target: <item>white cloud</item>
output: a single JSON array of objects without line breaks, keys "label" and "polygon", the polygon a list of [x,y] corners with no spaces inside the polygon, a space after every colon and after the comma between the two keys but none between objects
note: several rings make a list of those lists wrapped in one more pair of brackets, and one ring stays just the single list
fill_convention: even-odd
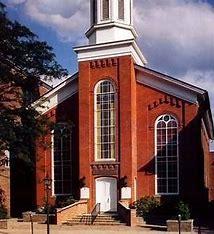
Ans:
[{"label": "white cloud", "polygon": [[[214,59],[214,11],[213,7],[204,1],[198,0],[138,0],[134,0],[135,11],[134,16],[137,29],[139,36],[139,43],[145,54],[149,62],[149,66],[156,69],[160,69],[163,72],[177,74],[186,73],[189,68],[206,70],[214,67],[212,62]],[[89,1],[87,0],[13,0],[6,0],[9,2],[21,2],[25,1],[24,8],[26,13],[29,17],[42,24],[53,29],[58,35],[61,40],[65,41],[69,41],[75,44],[80,44],[86,41],[84,34],[89,26]]]},{"label": "white cloud", "polygon": [[[85,40],[84,36],[84,32],[86,31],[88,26],[89,2],[85,0],[77,0],[73,1],[63,0],[25,0],[24,9],[25,13],[32,19],[38,22],[47,27],[49,27],[56,32],[60,39],[64,41],[69,41],[73,43],[80,43]],[[23,0],[11,0],[18,3]]]},{"label": "white cloud", "polygon": [[[184,77],[181,77],[183,80],[208,91],[209,91],[210,103],[211,109],[213,112],[212,111],[213,118],[214,120],[214,70],[200,71],[202,70],[188,70]],[[213,140],[211,146],[210,144],[210,148],[213,152],[214,150],[214,142]]]},{"label": "white cloud", "polygon": [[214,70],[200,71],[202,70],[188,70],[184,77],[181,77],[181,79],[183,79],[185,81],[195,85],[203,89],[208,90],[209,90],[209,95],[211,99],[211,106],[214,111]]},{"label": "white cloud", "polygon": [[174,76],[184,80],[202,88],[208,90],[211,102],[211,106],[214,114],[214,30],[214,8],[205,1],[189,0],[166,0],[162,1],[156,0],[136,0],[137,8],[135,8],[135,25],[140,36],[139,43],[143,49],[144,53],[148,60],[150,67],[160,71]]},{"label": "white cloud", "polygon": [[138,0],[137,2],[138,6],[135,10],[135,20],[139,35],[141,35],[139,43],[144,49],[149,61],[154,68],[161,68],[162,71],[176,74],[181,72],[185,73],[189,69],[199,69],[206,70],[211,68],[214,69],[214,65],[212,61],[214,60],[214,9],[208,4],[204,2],[181,0],[166,0],[162,1],[156,0],[151,1],[147,0],[142,1]]},{"label": "white cloud", "polygon": [[[214,61],[214,8],[204,0],[134,0],[135,11],[134,14],[136,27],[139,35],[139,44],[143,50],[145,56],[149,62],[148,66],[165,73],[187,80],[195,85],[202,86],[208,90],[211,97],[212,103],[214,103]],[[89,28],[89,0],[10,0],[7,2],[19,3],[24,1],[24,8],[25,12],[29,17],[45,26],[52,28],[58,35],[61,40],[72,42],[74,44],[85,44],[84,32]]]}]

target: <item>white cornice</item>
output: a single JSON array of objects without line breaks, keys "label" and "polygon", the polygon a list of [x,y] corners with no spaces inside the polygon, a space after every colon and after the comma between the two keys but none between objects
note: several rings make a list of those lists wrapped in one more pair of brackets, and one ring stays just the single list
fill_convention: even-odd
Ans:
[{"label": "white cornice", "polygon": [[78,55],[78,62],[84,61],[88,61],[105,58],[120,57],[120,56],[131,55],[133,58],[136,64],[141,65],[139,66],[144,66],[147,62],[141,51],[135,41],[136,40],[124,40],[126,41],[121,41],[106,43],[92,45],[88,45],[80,47],[75,47],[74,50]]},{"label": "white cornice", "polygon": [[138,35],[135,29],[132,25],[128,25],[124,23],[120,22],[122,23],[114,22],[105,22],[107,23],[98,24],[94,25],[85,33],[86,37],[90,37],[93,32],[100,29],[104,29],[114,27],[122,28],[124,29],[131,30],[132,34],[133,33],[135,39],[136,37],[137,39]]},{"label": "white cornice", "polygon": [[[138,82],[153,88],[161,91],[168,94],[179,98],[188,102],[198,104],[198,95],[204,95],[206,91],[198,88],[187,83],[178,80],[160,73],[154,71],[143,67],[135,66],[136,70],[139,71],[136,75],[136,79]],[[145,73],[140,73],[143,71]]]},{"label": "white cornice", "polygon": [[164,81],[179,85],[181,87],[186,88],[184,89],[197,93],[195,94],[200,94],[202,95],[206,93],[206,90],[204,90],[200,88],[190,84],[177,79],[164,74],[158,72],[147,68],[146,67],[142,67],[137,65],[135,65],[135,67],[137,70],[145,72],[145,73],[153,75],[156,79],[162,79],[160,80]]}]

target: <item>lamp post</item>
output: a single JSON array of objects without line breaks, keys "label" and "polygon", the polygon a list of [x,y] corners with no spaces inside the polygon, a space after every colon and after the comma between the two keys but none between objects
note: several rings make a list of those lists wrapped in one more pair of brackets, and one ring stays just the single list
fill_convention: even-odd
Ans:
[{"label": "lamp post", "polygon": [[181,234],[181,216],[182,215],[178,214],[178,218],[179,230],[179,234]]},{"label": "lamp post", "polygon": [[44,180],[45,188],[46,195],[46,199],[47,215],[47,234],[51,233],[50,232],[50,228],[49,215],[49,191],[51,191],[52,180],[49,176],[48,174],[47,174]]}]

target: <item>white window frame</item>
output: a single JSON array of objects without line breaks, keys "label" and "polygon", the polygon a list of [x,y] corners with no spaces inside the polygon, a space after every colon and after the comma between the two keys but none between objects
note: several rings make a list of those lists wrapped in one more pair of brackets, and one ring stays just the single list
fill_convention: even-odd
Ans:
[{"label": "white window frame", "polygon": [[[54,130],[52,130],[51,133],[51,165],[52,181],[52,196],[68,196],[72,195],[72,190],[70,193],[60,194],[56,194],[55,191],[55,177],[54,168],[55,164],[54,157]],[[72,153],[72,129],[71,131],[71,138],[70,147]],[[73,126],[66,123],[58,123],[60,124],[64,124],[69,126],[71,127]],[[72,163],[72,158],[71,159],[71,165]],[[72,181],[72,176],[71,178],[71,183]],[[72,155],[70,156],[72,157]]]},{"label": "white window frame", "polygon": [[[98,82],[97,83],[94,88],[94,149],[95,161],[116,161],[116,154],[117,150],[116,143],[117,129],[116,131],[117,123],[117,93],[115,85],[111,80],[107,79],[103,79]],[[102,82],[104,82],[106,81],[110,82],[114,90],[114,100],[115,114],[114,112],[115,118],[114,134],[115,138],[114,147],[115,157],[113,158],[98,158],[97,155],[97,117],[96,113],[97,109],[97,104],[96,100],[97,94],[97,89]]]},{"label": "white window frame", "polygon": [[[179,131],[178,133],[179,127],[177,118],[173,115],[171,114],[167,114],[167,113],[158,117],[155,122],[155,194],[158,195],[178,195],[180,194],[179,177],[180,176],[179,169]],[[177,193],[168,193],[170,192],[164,193],[159,193],[158,190],[158,185],[157,168],[157,152],[158,154],[157,145],[157,125],[161,118],[166,116],[169,116],[173,118],[176,122],[177,126]],[[168,141],[167,137],[167,133],[166,136],[166,146]],[[168,173],[167,174],[167,178],[166,176],[167,181],[169,180]],[[168,184],[167,186],[167,191],[168,189]],[[166,128],[167,130],[167,125]],[[166,156],[167,158],[167,155]]]}]

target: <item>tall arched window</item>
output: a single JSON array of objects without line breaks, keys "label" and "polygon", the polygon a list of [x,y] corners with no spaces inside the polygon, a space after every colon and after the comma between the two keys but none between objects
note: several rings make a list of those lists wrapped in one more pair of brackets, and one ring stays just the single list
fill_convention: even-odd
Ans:
[{"label": "tall arched window", "polygon": [[156,122],[156,129],[155,127],[156,135],[156,194],[179,194],[179,168],[178,145],[178,123],[176,118],[170,115],[165,114],[159,117]]},{"label": "tall arched window", "polygon": [[95,105],[95,156],[97,160],[110,160],[115,159],[115,146],[116,124],[116,93],[114,85],[109,80],[103,80],[96,85],[95,90],[95,101],[94,99]]},{"label": "tall arched window", "polygon": [[103,0],[101,1],[102,3],[102,20],[108,20],[110,16],[110,1],[108,0]]},{"label": "tall arched window", "polygon": [[54,194],[57,195],[70,195],[72,192],[72,126],[68,124],[64,123],[61,123],[57,124],[53,132],[53,171],[52,169],[53,175],[53,182]]},{"label": "tall arched window", "polygon": [[124,0],[118,0],[118,19],[123,20],[124,20],[124,16],[125,14],[124,9],[125,11],[124,6]]}]

